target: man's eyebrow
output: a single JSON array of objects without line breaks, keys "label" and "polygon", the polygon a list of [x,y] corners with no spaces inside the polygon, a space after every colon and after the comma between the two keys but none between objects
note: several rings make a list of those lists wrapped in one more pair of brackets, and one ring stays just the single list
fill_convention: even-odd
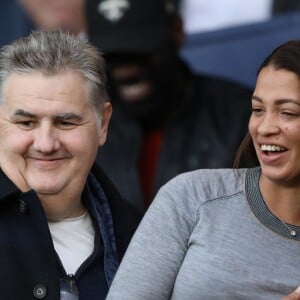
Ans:
[{"label": "man's eyebrow", "polygon": [[83,119],[83,117],[75,113],[63,113],[61,114],[55,115],[54,119],[59,120],[68,120],[72,119],[73,120],[82,121]]},{"label": "man's eyebrow", "polygon": [[[82,121],[83,119],[83,117],[75,113],[70,112],[68,113],[64,113],[53,116],[53,119],[58,120],[71,120]],[[23,117],[34,118],[38,118],[38,116],[34,114],[29,112],[22,109],[18,109],[13,113],[12,117]]]},{"label": "man's eyebrow", "polygon": [[15,117],[21,116],[22,117],[36,118],[37,117],[36,115],[26,111],[22,109],[17,109],[13,114],[12,116]]}]

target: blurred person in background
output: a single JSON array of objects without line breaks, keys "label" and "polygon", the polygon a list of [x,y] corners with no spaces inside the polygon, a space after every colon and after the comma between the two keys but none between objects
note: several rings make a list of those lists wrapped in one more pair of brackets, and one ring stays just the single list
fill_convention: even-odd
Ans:
[{"label": "blurred person in background", "polygon": [[156,192],[166,181],[182,172],[199,168],[226,167],[232,166],[235,151],[240,143],[247,129],[246,121],[250,114],[249,100],[252,92],[243,86],[227,80],[193,73],[180,57],[179,51],[184,38],[181,20],[172,1],[152,0],[87,0],[88,39],[103,51],[107,63],[108,83],[114,111],[106,145],[102,147],[97,159],[124,196],[143,211],[147,208]]},{"label": "blurred person in background", "polygon": [[26,14],[35,27],[39,29],[46,30],[51,30],[60,29],[82,38],[86,38],[86,23],[85,4],[85,0],[19,0],[19,2],[23,8]]}]

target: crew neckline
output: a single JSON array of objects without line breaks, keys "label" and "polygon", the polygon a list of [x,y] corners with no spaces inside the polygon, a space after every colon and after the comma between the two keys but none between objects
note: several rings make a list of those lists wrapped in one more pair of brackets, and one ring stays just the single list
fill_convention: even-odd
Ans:
[{"label": "crew neckline", "polygon": [[80,216],[68,218],[56,220],[52,219],[47,219],[47,221],[52,223],[61,222],[74,222],[84,219],[87,215],[87,209],[85,209],[85,211]]},{"label": "crew neckline", "polygon": [[[259,179],[261,175],[261,168],[259,167],[248,169],[246,173],[245,184],[245,189],[247,200],[249,204],[251,210],[260,223],[261,223],[267,228],[283,237],[293,240],[300,241],[300,226],[289,224],[288,223],[286,227],[283,222],[270,211],[265,202],[262,196],[261,192],[259,188]],[[297,234],[294,236],[291,235],[291,230],[295,230]]]}]

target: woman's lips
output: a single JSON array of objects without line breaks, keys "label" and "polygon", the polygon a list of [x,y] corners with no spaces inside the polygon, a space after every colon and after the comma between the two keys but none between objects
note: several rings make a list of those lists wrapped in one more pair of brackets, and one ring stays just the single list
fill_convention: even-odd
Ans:
[{"label": "woman's lips", "polygon": [[277,163],[283,160],[288,154],[288,149],[274,144],[261,144],[259,154],[262,162],[268,164],[273,163]]}]

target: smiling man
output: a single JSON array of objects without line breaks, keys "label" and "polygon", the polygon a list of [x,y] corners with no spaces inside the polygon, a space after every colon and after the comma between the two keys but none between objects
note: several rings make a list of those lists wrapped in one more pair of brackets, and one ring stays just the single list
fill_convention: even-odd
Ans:
[{"label": "smiling man", "polygon": [[99,147],[105,143],[110,118],[112,111],[105,88],[104,62],[98,51],[87,43],[60,32],[48,32],[36,31],[26,38],[19,40],[4,48],[0,54],[0,87],[1,91],[0,112],[0,191],[0,252],[1,262],[0,279],[1,298],[6,299],[74,299],[104,299],[115,272],[133,231],[137,224],[139,217],[120,196],[99,168],[93,165]]}]

